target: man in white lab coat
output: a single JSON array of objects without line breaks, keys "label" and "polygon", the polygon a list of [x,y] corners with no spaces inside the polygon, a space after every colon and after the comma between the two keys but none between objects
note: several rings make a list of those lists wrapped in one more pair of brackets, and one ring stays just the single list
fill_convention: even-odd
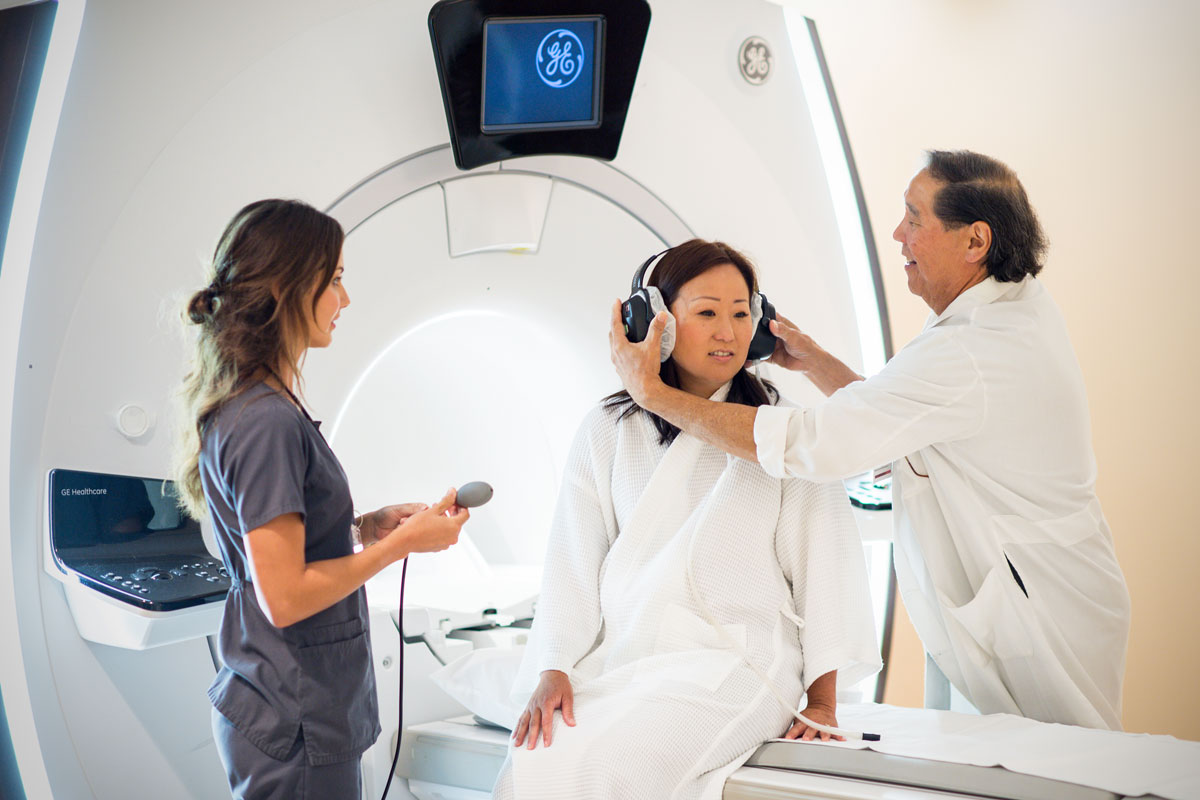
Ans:
[{"label": "man in white lab coat", "polygon": [[929,657],[928,669],[941,672],[981,713],[1011,712],[1045,721],[1119,730],[1121,694],[1130,612],[1128,592],[1094,488],[1096,470],[1083,380],[1059,310],[1036,277],[1047,244],[1017,175],[996,160],[970,152],[934,151],[905,191],[905,216],[893,234],[905,258],[909,289],[933,309],[925,328],[878,373],[865,380],[782,317],[771,326],[779,341],[771,362],[804,372],[829,399],[812,408],[752,407],[710,402],[667,387],[658,378],[659,319],[643,343],[628,343],[615,308],[611,336],[613,361],[635,402],[676,426],[739,457],[759,461],[768,473],[820,480],[844,479],[892,461],[894,474],[895,564],[903,599]]}]

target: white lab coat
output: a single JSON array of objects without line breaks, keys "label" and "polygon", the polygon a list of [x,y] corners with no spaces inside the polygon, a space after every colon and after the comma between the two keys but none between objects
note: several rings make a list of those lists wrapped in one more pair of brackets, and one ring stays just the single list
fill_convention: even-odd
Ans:
[{"label": "white lab coat", "polygon": [[1040,282],[1001,283],[989,278],[961,294],[875,376],[840,389],[821,405],[806,409],[761,408],[753,430],[760,462],[768,473],[826,480],[854,475],[893,461],[896,570],[904,602],[927,651],[948,679],[983,713],[1008,712],[1040,720],[1119,730],[1121,693],[1130,615],[1129,597],[1110,533],[1094,491],[1096,473],[1083,380],[1060,313]]},{"label": "white lab coat", "polygon": [[719,799],[726,776],[743,763],[765,739],[783,735],[790,716],[706,618],[696,596],[702,595],[712,616],[767,674],[794,709],[813,680],[835,669],[843,688],[875,672],[881,666],[862,547],[842,485],[770,478],[756,463],[734,458],[684,433],[665,448],[647,417],[640,413],[617,422],[616,413],[597,407],[580,428],[567,465],[547,555],[541,595],[518,686],[527,698],[543,669],[566,671],[574,687],[576,728],[556,717],[552,747],[512,750],[493,796],[526,800],[612,798],[656,800]]}]

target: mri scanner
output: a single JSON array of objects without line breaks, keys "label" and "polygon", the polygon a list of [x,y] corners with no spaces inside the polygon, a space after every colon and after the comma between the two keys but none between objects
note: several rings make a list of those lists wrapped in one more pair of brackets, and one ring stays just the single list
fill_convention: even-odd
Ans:
[{"label": "mri scanner", "polygon": [[[478,648],[519,646],[534,610],[542,557],[567,446],[588,407],[617,388],[606,341],[611,303],[627,292],[633,269],[650,254],[695,236],[724,240],[752,255],[774,304],[861,372],[877,371],[891,351],[873,238],[813,23],[765,0],[655,0],[641,56],[632,90],[614,158],[513,149],[503,157],[474,154],[451,139],[430,38],[430,5],[416,0],[210,0],[202,3],[62,0],[57,10],[0,275],[3,461],[0,465],[0,612],[6,644],[0,657],[3,705],[23,792],[30,798],[215,798],[229,795],[211,738],[206,689],[214,674],[219,601],[159,612],[123,601],[65,569],[54,555],[50,471],[71,470],[161,480],[169,465],[173,392],[182,374],[181,304],[204,281],[203,260],[227,217],[252,198],[293,196],[325,208],[346,228],[346,283],[352,298],[332,348],[308,355],[305,398],[346,468],[358,508],[437,497],[450,486],[482,478],[496,487],[493,502],[475,512],[459,547],[411,560],[403,616],[394,567],[367,585],[384,734],[363,759],[368,797],[378,797],[399,744],[402,780],[391,797],[480,798],[503,753],[504,732],[473,724],[464,707],[428,680],[441,665]],[[730,781],[726,797],[946,797],[862,771],[822,776],[764,752]],[[890,522],[885,511],[858,511],[882,629],[888,619]],[[817,400],[816,392],[796,375],[768,373],[797,402]],[[587,2],[531,0],[529,6],[575,14]],[[870,701],[878,687],[866,684],[851,694]],[[402,685],[404,732],[396,711]]]}]

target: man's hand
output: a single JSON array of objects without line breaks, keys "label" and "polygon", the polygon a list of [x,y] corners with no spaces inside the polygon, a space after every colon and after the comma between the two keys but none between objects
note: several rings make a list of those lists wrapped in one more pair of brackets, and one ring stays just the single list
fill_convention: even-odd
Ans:
[{"label": "man's hand", "polygon": [[781,314],[777,318],[769,323],[770,330],[777,337],[775,350],[768,360],[772,363],[790,370],[807,371],[819,354],[824,352],[811,337],[804,333],[793,323]]},{"label": "man's hand", "polygon": [[821,391],[827,396],[849,384],[864,378],[816,343],[814,339],[801,331],[796,325],[781,314],[769,324],[771,332],[777,337],[775,350],[768,361],[790,370],[800,371]]},{"label": "man's hand", "polygon": [[621,316],[621,300],[614,303],[612,314],[612,322],[609,336],[611,359],[624,387],[639,406],[651,410],[649,406],[655,390],[664,386],[659,375],[660,365],[660,341],[669,316],[664,312],[660,312],[651,323],[645,341],[638,343],[630,342],[627,338]]}]

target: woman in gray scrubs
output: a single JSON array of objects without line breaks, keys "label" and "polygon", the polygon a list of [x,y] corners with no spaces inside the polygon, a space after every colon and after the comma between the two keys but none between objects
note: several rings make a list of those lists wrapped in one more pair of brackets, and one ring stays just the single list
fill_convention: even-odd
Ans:
[{"label": "woman in gray scrubs", "polygon": [[414,503],[388,506],[356,518],[344,471],[299,399],[300,366],[307,348],[329,346],[338,314],[350,302],[343,281],[343,231],[335,219],[296,201],[265,200],[244,207],[227,226],[214,254],[211,284],[191,297],[186,314],[198,330],[192,364],[181,393],[186,413],[175,472],[186,509],[196,517],[209,516],[231,581],[220,634],[220,651],[224,664],[210,688],[215,741],[235,798],[360,798],[359,758],[380,733],[363,583],[386,566],[414,552],[440,551],[455,543],[469,512],[456,506],[453,489],[432,507]]}]

